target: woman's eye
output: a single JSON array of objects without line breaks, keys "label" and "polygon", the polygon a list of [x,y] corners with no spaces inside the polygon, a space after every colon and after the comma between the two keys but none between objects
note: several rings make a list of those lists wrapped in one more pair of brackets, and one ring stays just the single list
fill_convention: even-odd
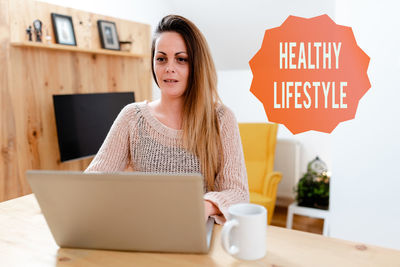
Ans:
[{"label": "woman's eye", "polygon": [[177,58],[178,62],[187,62],[187,58]]},{"label": "woman's eye", "polygon": [[157,60],[155,61],[160,62],[164,62],[165,60],[165,58],[159,57],[155,59]]}]

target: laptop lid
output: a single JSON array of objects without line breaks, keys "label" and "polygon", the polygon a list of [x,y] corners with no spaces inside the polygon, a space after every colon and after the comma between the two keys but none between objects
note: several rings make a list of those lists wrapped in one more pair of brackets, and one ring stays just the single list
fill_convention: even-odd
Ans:
[{"label": "laptop lid", "polygon": [[62,247],[100,249],[163,252],[208,253],[206,226],[204,219],[203,186],[203,177],[199,174],[160,174],[131,172],[111,173],[87,173],[67,171],[27,171],[26,176],[37,199],[49,227],[57,244]]}]

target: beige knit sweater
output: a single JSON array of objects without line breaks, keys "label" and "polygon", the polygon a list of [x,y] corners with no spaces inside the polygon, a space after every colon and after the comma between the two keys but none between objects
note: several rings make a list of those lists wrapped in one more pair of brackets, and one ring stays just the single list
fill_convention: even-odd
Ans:
[{"label": "beige knit sweater", "polygon": [[[135,171],[142,172],[169,173],[201,173],[201,167],[196,156],[182,148],[182,130],[177,130],[170,128],[163,124],[151,113],[147,101],[127,105],[122,110],[114,122],[105,140],[97,154],[85,172],[110,172],[123,171],[129,164]],[[225,106],[219,104],[217,111],[219,120],[224,159],[223,165],[215,180],[216,191],[205,192],[204,198],[214,203],[222,213],[222,216],[213,216],[218,224],[222,224],[226,221],[228,207],[234,203],[249,202],[249,195],[247,177],[242,147],[237,122],[233,112]]]}]

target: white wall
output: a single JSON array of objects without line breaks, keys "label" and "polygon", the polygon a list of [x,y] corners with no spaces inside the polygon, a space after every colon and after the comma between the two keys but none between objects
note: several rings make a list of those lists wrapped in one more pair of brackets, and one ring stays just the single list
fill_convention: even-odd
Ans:
[{"label": "white wall", "polygon": [[399,50],[400,36],[399,32],[400,24],[398,13],[400,6],[397,1],[351,1],[337,0],[335,23],[351,26],[356,37],[357,43],[371,58],[368,73],[372,87],[360,101],[355,120],[341,124],[332,134],[333,142],[332,148],[333,174],[331,188],[332,216],[331,234],[335,237],[380,245],[400,249],[400,176],[399,172],[400,130],[399,120],[400,110],[400,57]]}]

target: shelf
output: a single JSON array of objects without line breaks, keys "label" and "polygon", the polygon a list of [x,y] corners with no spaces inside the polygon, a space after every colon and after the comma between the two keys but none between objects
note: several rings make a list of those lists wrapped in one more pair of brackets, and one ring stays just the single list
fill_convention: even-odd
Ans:
[{"label": "shelf", "polygon": [[18,47],[30,47],[44,49],[61,50],[65,51],[78,52],[94,54],[112,55],[115,56],[131,57],[140,58],[144,58],[147,56],[142,54],[138,54],[122,51],[118,51],[103,49],[90,49],[80,48],[76,46],[63,45],[59,44],[51,44],[37,43],[33,41],[32,42],[26,41],[28,42],[11,42],[11,46]]}]

